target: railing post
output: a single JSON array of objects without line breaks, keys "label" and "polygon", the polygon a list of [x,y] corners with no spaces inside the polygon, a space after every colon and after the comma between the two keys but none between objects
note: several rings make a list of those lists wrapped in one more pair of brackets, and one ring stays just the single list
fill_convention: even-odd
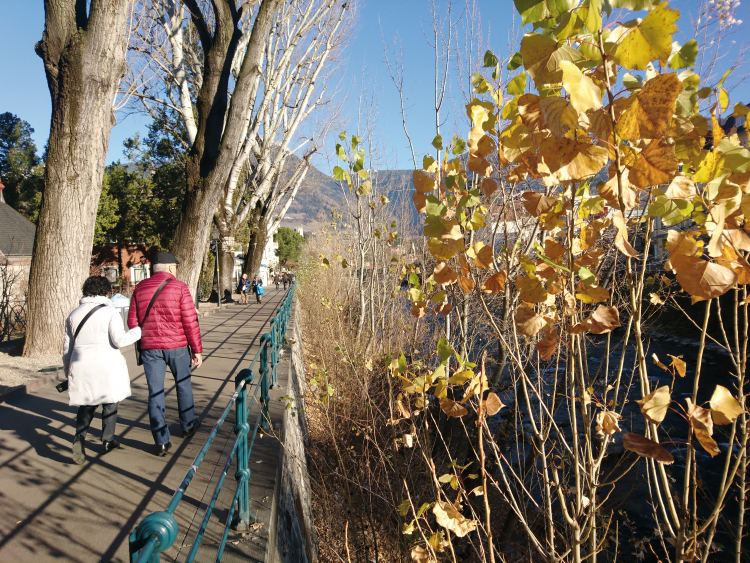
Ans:
[{"label": "railing post", "polygon": [[167,512],[156,512],[149,515],[141,522],[130,536],[129,540],[130,562],[134,563],[139,560],[142,550],[146,549],[151,554],[140,563],[160,563],[160,553],[169,548],[176,539],[178,531],[178,525],[173,515]]},{"label": "railing post", "polygon": [[278,315],[271,320],[271,383],[270,388],[275,388],[278,386],[277,371],[278,357],[277,350],[280,342],[279,333],[279,324]]},{"label": "railing post", "polygon": [[245,384],[236,399],[236,423],[234,431],[239,441],[237,448],[237,470],[235,474],[238,490],[237,510],[232,524],[232,528],[239,531],[246,531],[252,522],[256,520],[255,516],[251,513],[249,503],[249,491],[248,484],[250,476],[248,442],[249,425],[247,421],[247,392],[248,386],[252,384],[254,377],[252,370],[244,369],[235,377],[236,389],[244,380]]},{"label": "railing post", "polygon": [[261,339],[260,366],[259,370],[261,378],[260,380],[261,390],[261,428],[265,431],[270,431],[269,416],[269,380],[268,357],[268,347],[272,342],[272,336],[266,332]]}]

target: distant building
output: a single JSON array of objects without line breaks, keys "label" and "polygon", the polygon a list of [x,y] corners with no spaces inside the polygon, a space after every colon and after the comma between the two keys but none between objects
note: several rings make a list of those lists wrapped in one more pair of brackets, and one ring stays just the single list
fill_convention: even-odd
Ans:
[{"label": "distant building", "polygon": [[[28,283],[36,229],[35,225],[5,202],[3,195],[4,186],[0,179],[0,267],[6,268],[0,278],[0,295],[7,299],[22,299],[25,294]],[[8,284],[7,289],[4,284]]]},{"label": "distant building", "polygon": [[293,230],[301,236],[304,237],[303,227],[301,226],[298,227]]}]

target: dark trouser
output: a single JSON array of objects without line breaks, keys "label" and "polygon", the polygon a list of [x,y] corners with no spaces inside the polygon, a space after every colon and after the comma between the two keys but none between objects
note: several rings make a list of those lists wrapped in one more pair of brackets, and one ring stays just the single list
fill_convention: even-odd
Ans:
[{"label": "dark trouser", "polygon": [[[118,403],[102,404],[102,429],[103,431],[102,440],[106,442],[114,439],[118,407]],[[99,406],[96,405],[92,406],[79,406],[76,421],[76,435],[75,439],[85,440],[90,425]]]},{"label": "dark trouser", "polygon": [[187,346],[178,349],[166,350],[147,349],[142,351],[142,359],[149,390],[148,409],[152,434],[156,444],[161,445],[170,442],[170,435],[165,416],[165,384],[166,368],[169,367],[175,379],[179,415],[182,431],[186,432],[192,428],[195,418],[193,396],[191,384],[191,358]]}]

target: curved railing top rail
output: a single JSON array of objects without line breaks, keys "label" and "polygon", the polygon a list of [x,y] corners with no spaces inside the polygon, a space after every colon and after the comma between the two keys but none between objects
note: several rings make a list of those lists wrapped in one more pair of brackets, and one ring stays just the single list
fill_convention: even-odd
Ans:
[{"label": "curved railing top rail", "polygon": [[[234,432],[237,436],[196,537],[186,562],[191,563],[195,558],[227,473],[236,454],[237,468],[235,475],[237,486],[227,519],[216,561],[221,561],[227,540],[230,527],[240,531],[245,530],[258,519],[250,512],[248,482],[250,478],[249,459],[259,428],[267,430],[269,426],[268,406],[269,402],[268,389],[277,385],[277,367],[280,349],[285,345],[285,337],[296,287],[296,282],[290,288],[271,321],[271,331],[262,335],[259,350],[248,368],[242,370],[235,378],[236,389],[174,494],[166,510],[152,513],[142,520],[130,536],[130,563],[159,563],[161,553],[170,547],[176,539],[179,526],[173,515],[232,407],[236,404],[236,421]],[[252,429],[252,437],[248,440],[251,429],[247,416],[257,400],[260,389],[260,409]],[[254,382],[256,363],[260,378],[252,394],[248,398],[248,386]],[[271,351],[270,359],[268,353],[269,347]]]}]

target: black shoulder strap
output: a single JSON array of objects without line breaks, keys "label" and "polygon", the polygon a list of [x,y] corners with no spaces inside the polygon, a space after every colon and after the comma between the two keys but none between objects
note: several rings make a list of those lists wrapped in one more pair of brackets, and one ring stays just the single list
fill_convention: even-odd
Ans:
[{"label": "black shoulder strap", "polygon": [[75,341],[82,328],[92,315],[99,309],[108,306],[105,304],[101,304],[96,306],[90,310],[79,324],[74,334],[73,339],[73,344]]},{"label": "black shoulder strap", "polygon": [[149,304],[140,327],[144,327],[146,320],[148,317],[154,303],[158,296],[162,290],[166,285],[166,284],[172,280],[172,278],[168,278],[159,286],[152,298]]}]

